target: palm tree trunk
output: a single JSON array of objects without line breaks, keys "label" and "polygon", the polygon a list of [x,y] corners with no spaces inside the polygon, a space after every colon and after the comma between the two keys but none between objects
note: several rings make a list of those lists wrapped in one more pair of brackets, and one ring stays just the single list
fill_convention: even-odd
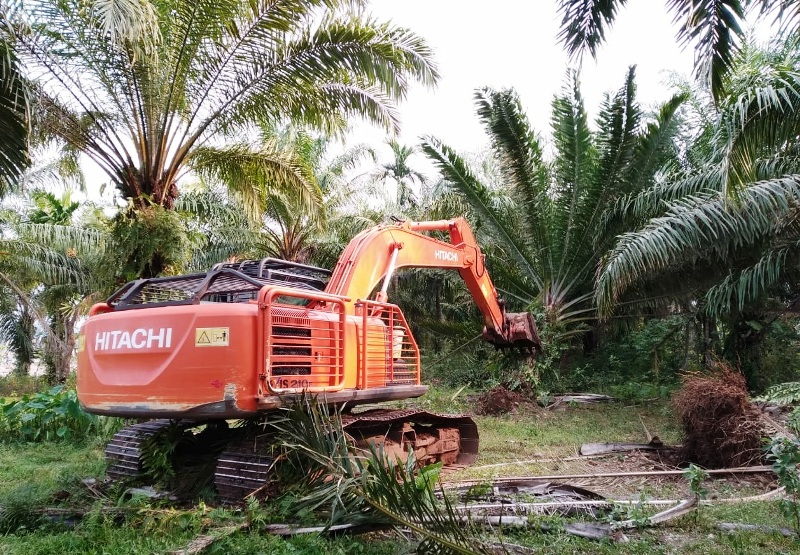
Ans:
[{"label": "palm tree trunk", "polygon": [[686,323],[685,327],[684,336],[684,360],[682,366],[682,370],[688,370],[691,360],[692,346],[692,331],[694,328],[694,323],[693,319],[689,319]]}]

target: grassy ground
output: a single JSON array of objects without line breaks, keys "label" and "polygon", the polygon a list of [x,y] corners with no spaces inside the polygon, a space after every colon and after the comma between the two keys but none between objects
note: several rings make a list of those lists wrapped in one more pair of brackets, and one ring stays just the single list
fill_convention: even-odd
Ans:
[{"label": "grassy ground", "polygon": [[[112,492],[107,499],[98,499],[79,479],[103,475],[102,446],[92,439],[81,445],[59,444],[0,444],[0,554],[69,553],[171,553],[187,545],[195,537],[247,519],[274,521],[286,517],[285,508],[266,500],[262,507],[236,510],[214,509],[210,504],[176,507],[124,496],[122,492]],[[444,481],[485,480],[509,476],[592,473],[638,469],[649,470],[660,468],[659,462],[639,455],[621,455],[588,460],[575,457],[583,442],[623,441],[644,442],[645,428],[668,444],[679,442],[679,435],[666,402],[654,401],[642,403],[618,403],[590,406],[572,406],[554,414],[533,410],[506,417],[478,417],[482,455],[473,467],[444,475]],[[721,521],[791,527],[780,512],[776,501],[711,505],[661,526],[628,532],[628,543],[597,542],[559,533],[512,531],[502,538],[506,543],[530,547],[541,553],[682,553],[713,554],[800,553],[800,540],[762,532],[721,533],[715,526]],[[215,543],[203,553],[254,553],[387,554],[408,552],[410,544],[391,532],[333,539],[314,535],[285,540],[257,532],[258,526],[237,533]],[[688,483],[681,477],[665,479],[633,478],[564,480],[618,499],[679,499],[689,494]],[[721,499],[762,493],[776,486],[771,478],[727,477],[706,482],[712,498]],[[451,412],[466,410],[475,403],[464,393],[435,391],[420,403],[430,409]],[[40,509],[45,507],[80,510],[87,513],[79,523],[63,522],[56,516],[41,518]],[[623,516],[643,517],[647,508],[619,508]],[[536,517],[535,521],[557,526],[565,521],[554,517]]]}]

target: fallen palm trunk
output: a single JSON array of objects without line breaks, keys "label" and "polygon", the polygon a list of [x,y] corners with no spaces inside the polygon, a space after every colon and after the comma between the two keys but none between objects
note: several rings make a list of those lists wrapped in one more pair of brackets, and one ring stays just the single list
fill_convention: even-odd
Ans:
[{"label": "fallen palm trunk", "polygon": [[584,456],[593,456],[623,452],[637,450],[665,450],[674,449],[674,447],[666,446],[657,437],[652,439],[649,443],[586,443],[581,446],[579,453]]},{"label": "fallen palm trunk", "polygon": [[280,536],[290,536],[319,533],[333,534],[342,533],[351,533],[356,534],[389,529],[394,526],[383,524],[377,524],[373,525],[369,524],[345,524],[326,526],[299,526],[284,524],[271,524],[263,527],[262,530],[267,533]]},{"label": "fallen palm trunk", "polygon": [[[600,500],[584,500],[549,502],[515,503],[511,502],[471,504],[455,508],[456,511],[461,513],[468,512],[473,515],[476,511],[489,511],[501,509],[506,510],[518,510],[522,512],[540,514],[550,513],[561,508],[610,508],[621,505],[646,506],[673,506],[682,501],[667,499],[625,500]],[[708,500],[702,500],[698,503],[702,505],[733,504],[767,501],[782,497],[786,488],[780,487],[765,493],[751,496]]]},{"label": "fallen palm trunk", "polygon": [[627,520],[611,524],[595,523],[569,523],[556,527],[530,522],[527,516],[508,515],[494,516],[470,516],[470,522],[480,524],[499,526],[530,527],[537,528],[543,531],[563,531],[570,534],[590,539],[600,540],[617,536],[621,540],[620,531],[660,524],[687,514],[693,510],[698,504],[697,497],[682,501],[678,504],[643,520]]},{"label": "fallen palm trunk", "polygon": [[203,535],[195,538],[188,544],[184,547],[171,553],[174,555],[198,555],[204,551],[216,542],[233,534],[249,527],[250,522],[243,522],[243,523],[214,530],[213,533]]},{"label": "fallen palm trunk", "polygon": [[[627,472],[556,475],[542,475],[522,477],[512,477],[495,481],[489,484],[485,481],[473,480],[467,480],[448,483],[444,486],[453,486],[464,487],[486,485],[497,485],[513,483],[561,480],[571,479],[616,478],[621,477],[652,476],[680,476],[684,474],[685,470],[667,470],[665,471],[639,471]],[[713,469],[705,471],[710,475],[738,474],[755,473],[773,473],[772,466],[762,465],[758,466],[738,467],[719,469]]]}]

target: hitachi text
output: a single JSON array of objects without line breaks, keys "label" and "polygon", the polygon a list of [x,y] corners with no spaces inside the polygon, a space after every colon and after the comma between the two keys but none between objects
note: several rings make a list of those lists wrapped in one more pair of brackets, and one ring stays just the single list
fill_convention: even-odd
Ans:
[{"label": "hitachi text", "polygon": [[99,332],[95,335],[94,348],[95,351],[128,349],[150,349],[155,348],[162,349],[171,347],[172,328],[139,328],[132,331],[115,330]]}]

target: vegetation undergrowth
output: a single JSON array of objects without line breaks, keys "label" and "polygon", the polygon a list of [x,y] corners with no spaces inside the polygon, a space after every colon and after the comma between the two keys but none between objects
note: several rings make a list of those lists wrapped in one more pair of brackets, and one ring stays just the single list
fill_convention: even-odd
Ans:
[{"label": "vegetation undergrowth", "polygon": [[[384,555],[405,552],[417,545],[390,532],[334,539],[315,534],[286,540],[263,533],[265,523],[294,523],[309,525],[332,521],[333,511],[339,515],[337,522],[347,522],[346,513],[336,508],[334,486],[319,475],[327,492],[317,488],[291,490],[284,485],[279,496],[231,509],[213,508],[203,503],[180,505],[126,494],[124,490],[111,490],[106,498],[97,499],[79,479],[103,474],[103,453],[97,442],[56,442],[48,440],[37,443],[8,442],[0,453],[0,506],[7,510],[0,545],[2,555],[52,552],[77,553],[112,552],[116,554],[168,553],[188,545],[197,535],[212,534],[228,526],[250,523],[250,527],[212,544],[207,553],[299,553]],[[481,456],[474,469],[467,469],[446,479],[491,479],[511,475],[563,473],[573,467],[556,461],[570,455],[584,441],[642,441],[641,419],[668,444],[675,441],[679,432],[665,402],[652,403],[614,403],[590,406],[566,406],[565,411],[478,418],[482,444]],[[734,553],[793,552],[796,548],[796,540],[762,532],[721,533],[715,528],[718,522],[737,522],[775,526],[792,526],[775,502],[712,506],[664,526],[631,531],[629,544],[590,541],[559,532],[543,533],[526,530],[504,531],[503,541],[548,553],[572,552],[613,554],[666,553]],[[633,499],[678,498],[691,494],[691,484],[679,478],[674,483],[635,485],[629,492]],[[444,410],[469,406],[470,391],[434,389],[435,408]],[[710,498],[758,492],[741,490],[736,481],[707,479],[695,489],[708,489]],[[551,456],[556,459],[537,466],[512,465],[481,470],[481,466]],[[293,476],[313,475],[308,459]],[[629,464],[625,456],[608,460],[612,467]],[[556,528],[571,519],[547,517]],[[639,508],[642,518],[654,510],[643,505]],[[320,428],[299,423],[297,431]],[[357,487],[363,487],[357,479],[350,482]],[[348,495],[338,498],[348,505]],[[417,489],[420,482],[406,482]]]},{"label": "vegetation undergrowth", "polygon": [[44,378],[40,376],[26,375],[21,375],[13,372],[4,376],[0,376],[0,398],[17,398],[23,395],[35,393],[42,390],[45,385]]},{"label": "vegetation undergrowth", "polygon": [[59,385],[47,391],[24,395],[16,400],[0,399],[0,441],[74,441],[86,438],[92,434],[104,436],[117,426],[116,419],[106,419],[87,413],[80,407],[75,390]]}]

